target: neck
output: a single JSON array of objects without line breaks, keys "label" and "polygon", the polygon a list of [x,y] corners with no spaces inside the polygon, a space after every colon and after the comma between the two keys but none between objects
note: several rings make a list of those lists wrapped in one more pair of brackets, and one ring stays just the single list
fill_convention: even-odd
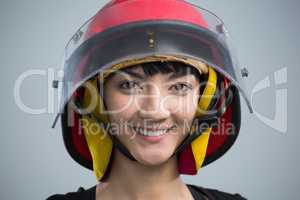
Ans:
[{"label": "neck", "polygon": [[177,197],[185,197],[186,200],[189,193],[186,185],[182,181],[178,172],[177,167],[177,158],[174,156],[167,161],[157,166],[147,166],[143,165],[136,161],[131,160],[122,155],[119,151],[115,151],[114,159],[110,175],[108,181],[108,186],[107,188],[112,190],[114,195],[123,197],[122,199],[141,199],[145,200],[150,199],[170,199],[175,196]]}]

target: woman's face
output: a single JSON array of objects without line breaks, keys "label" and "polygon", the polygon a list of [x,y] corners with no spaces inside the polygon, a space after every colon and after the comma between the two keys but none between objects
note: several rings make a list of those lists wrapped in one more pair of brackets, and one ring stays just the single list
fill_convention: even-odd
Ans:
[{"label": "woman's face", "polygon": [[145,165],[158,165],[168,160],[187,135],[195,114],[198,102],[200,84],[195,75],[189,74],[178,76],[173,72],[166,74],[159,73],[152,76],[146,77],[141,67],[128,68],[126,72],[120,71],[110,76],[106,81],[104,87],[104,101],[106,105],[113,132],[118,138],[127,148],[134,158],[139,162]]}]

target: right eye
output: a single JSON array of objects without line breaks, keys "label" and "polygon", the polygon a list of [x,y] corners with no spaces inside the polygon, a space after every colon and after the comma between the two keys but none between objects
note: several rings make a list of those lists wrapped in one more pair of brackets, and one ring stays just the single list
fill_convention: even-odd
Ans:
[{"label": "right eye", "polygon": [[123,90],[131,90],[129,91],[135,90],[139,90],[143,89],[138,82],[134,81],[130,81],[126,80],[128,81],[123,81],[123,82],[119,84],[119,88]]}]

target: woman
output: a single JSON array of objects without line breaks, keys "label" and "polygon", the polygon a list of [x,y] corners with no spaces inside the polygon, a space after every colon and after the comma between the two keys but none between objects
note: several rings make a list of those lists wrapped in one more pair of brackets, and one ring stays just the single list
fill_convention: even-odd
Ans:
[{"label": "woman", "polygon": [[234,61],[223,22],[211,13],[181,0],[159,0],[155,1],[141,0],[118,0],[108,3],[76,33],[66,48],[65,72],[63,90],[62,116],[63,135],[67,150],[78,163],[94,171],[99,184],[87,190],[81,189],[77,192],[53,196],[48,199],[211,199],[245,199],[238,195],[233,195],[213,190],[184,184],[179,174],[196,174],[199,169],[221,157],[233,144],[238,135],[240,124],[240,108],[239,91],[244,95],[244,91],[240,83],[241,72],[237,71],[238,67]]}]

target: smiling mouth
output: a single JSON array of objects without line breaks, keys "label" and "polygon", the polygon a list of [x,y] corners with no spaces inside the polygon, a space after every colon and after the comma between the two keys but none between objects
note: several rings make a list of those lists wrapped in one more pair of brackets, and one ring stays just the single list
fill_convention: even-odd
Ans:
[{"label": "smiling mouth", "polygon": [[165,134],[169,132],[170,130],[175,128],[175,126],[170,127],[172,128],[155,129],[148,128],[136,127],[131,127],[134,131],[135,133],[145,136],[157,137]]}]

